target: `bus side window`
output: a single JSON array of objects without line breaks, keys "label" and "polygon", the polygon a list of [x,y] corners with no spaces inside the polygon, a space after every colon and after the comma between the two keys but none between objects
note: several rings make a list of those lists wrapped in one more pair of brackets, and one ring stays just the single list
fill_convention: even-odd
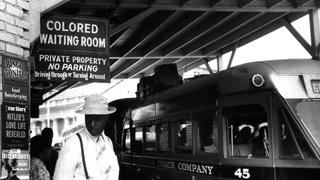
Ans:
[{"label": "bus side window", "polygon": [[124,147],[125,147],[124,150],[128,152],[132,151],[131,150],[131,142],[130,129],[125,129],[124,134],[125,136],[124,140],[125,138]]},{"label": "bus side window", "polygon": [[139,128],[135,128],[135,132],[134,135],[135,133],[134,141],[132,143],[132,151],[135,152],[142,152],[143,146],[143,136],[142,136],[143,134],[142,127],[137,127]]},{"label": "bus side window", "polygon": [[312,155],[311,151],[309,147],[305,141],[304,136],[302,135],[300,131],[292,121],[294,121],[290,117],[288,113],[283,109],[279,110],[279,120],[280,124],[279,128],[280,128],[279,132],[280,132],[279,136],[280,140],[280,157],[285,158],[303,158],[300,156],[307,157],[312,157]]},{"label": "bus side window", "polygon": [[145,129],[144,134],[145,132],[145,143],[144,147],[145,151],[155,151],[156,149],[156,136],[155,125],[149,125],[151,126],[146,126]]},{"label": "bus side window", "polygon": [[158,125],[159,139],[159,151],[162,152],[167,152],[171,151],[171,134],[170,127],[169,123],[163,123],[165,124],[160,124]]},{"label": "bus side window", "polygon": [[249,158],[254,157],[258,157],[265,158],[269,157],[269,153],[270,147],[269,148],[268,128],[267,115],[263,108],[259,105],[254,104],[252,105],[247,105],[231,107],[224,109],[223,114],[226,118],[227,128],[227,148],[228,156],[235,157],[247,157]]},{"label": "bus side window", "polygon": [[196,122],[197,122],[196,133],[197,133],[196,138],[197,136],[196,145],[196,151],[198,152],[211,153],[218,153],[218,121],[214,116],[214,112],[201,112],[201,113],[194,115],[192,119]]},{"label": "bus side window", "polygon": [[176,132],[175,136],[176,142],[176,153],[181,154],[192,154],[192,122],[189,120],[184,120],[186,121],[181,121],[176,123],[176,128],[175,126]]}]

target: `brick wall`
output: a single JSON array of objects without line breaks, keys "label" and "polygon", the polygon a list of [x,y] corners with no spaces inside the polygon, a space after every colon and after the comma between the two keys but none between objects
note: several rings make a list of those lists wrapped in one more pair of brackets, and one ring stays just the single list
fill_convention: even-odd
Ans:
[{"label": "brick wall", "polygon": [[0,0],[0,53],[5,53],[20,56],[25,58],[29,58],[29,51],[30,45],[29,34],[30,24],[29,20],[30,0]]}]

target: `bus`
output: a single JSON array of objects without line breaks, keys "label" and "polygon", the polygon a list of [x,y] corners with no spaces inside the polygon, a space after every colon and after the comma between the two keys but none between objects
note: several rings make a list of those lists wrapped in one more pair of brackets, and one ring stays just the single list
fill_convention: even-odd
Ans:
[{"label": "bus", "polygon": [[220,72],[193,80],[171,88],[135,100],[125,113],[122,130],[122,138],[118,140],[122,148],[118,154],[121,179],[146,180],[197,180],[230,179],[281,180],[320,179],[320,61],[304,59],[291,59],[254,62],[236,66]]}]

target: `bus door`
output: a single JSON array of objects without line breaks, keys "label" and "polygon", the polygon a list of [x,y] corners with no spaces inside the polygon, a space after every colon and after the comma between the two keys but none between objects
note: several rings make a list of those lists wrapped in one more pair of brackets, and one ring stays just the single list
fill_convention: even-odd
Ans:
[{"label": "bus door", "polygon": [[270,108],[271,100],[271,93],[267,91],[262,91],[258,92],[251,92],[221,97],[219,101],[219,116],[221,119],[221,129],[224,129],[220,135],[223,149],[221,149],[222,154],[221,165],[221,173],[222,179],[254,179],[265,180],[274,179],[273,162],[273,156],[271,136],[272,131],[271,126],[271,112]]}]

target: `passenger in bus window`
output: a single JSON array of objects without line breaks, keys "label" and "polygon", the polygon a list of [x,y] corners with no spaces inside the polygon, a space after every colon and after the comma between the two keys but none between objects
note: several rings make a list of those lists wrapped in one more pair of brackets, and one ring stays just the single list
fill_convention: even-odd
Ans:
[{"label": "passenger in bus window", "polygon": [[144,147],[146,151],[155,151],[156,149],[156,136],[155,125],[153,125],[145,127],[145,147]]},{"label": "passenger in bus window", "polygon": [[177,125],[178,131],[176,137],[177,135],[177,153],[182,153],[191,154],[192,152],[192,126],[191,121],[182,121],[184,122],[179,122]]},{"label": "passenger in bus window", "polygon": [[83,106],[75,112],[85,115],[85,124],[86,128],[82,130],[78,133],[70,137],[62,148],[57,162],[54,174],[54,180],[71,180],[88,179],[111,180],[118,180],[119,172],[119,167],[117,157],[114,152],[112,141],[105,135],[104,130],[105,125],[107,122],[110,114],[115,112],[117,108],[108,106],[107,99],[100,95],[95,94],[87,97]]},{"label": "passenger in bus window", "polygon": [[168,123],[164,123],[166,124],[159,124],[159,150],[160,152],[169,151],[171,150],[171,139],[169,135],[169,127]]},{"label": "passenger in bus window", "polygon": [[[285,116],[287,115],[281,111],[280,110],[279,117],[280,121],[280,125],[279,129],[280,131],[279,135],[280,141],[280,155],[286,157],[300,158],[300,155],[295,142],[294,143],[294,138],[292,134],[290,133],[289,128],[286,121],[284,120],[290,118]],[[293,130],[294,129],[290,130],[293,131]],[[292,126],[291,128],[293,128]],[[297,131],[296,133],[298,133]]]},{"label": "passenger in bus window", "polygon": [[201,143],[198,146],[198,141],[197,143],[197,151],[208,153],[218,153],[218,146],[217,148],[218,140],[217,142],[218,136],[218,121],[210,116],[209,117],[201,118],[202,117],[197,118],[198,123],[197,132],[199,136],[198,135],[197,140]]},{"label": "passenger in bus window", "polygon": [[125,151],[126,151],[130,152],[131,150],[131,142],[130,129],[126,129],[125,132],[125,144],[124,148],[125,146]]},{"label": "passenger in bus window", "polygon": [[180,128],[179,133],[178,131],[179,143],[180,145],[185,146],[186,142],[187,144],[186,135],[186,126],[185,125],[181,125]]},{"label": "passenger in bus window", "polygon": [[253,134],[253,156],[262,157],[269,157],[269,150],[268,133],[268,127],[267,122],[264,122],[260,124],[255,128],[255,130]]},{"label": "passenger in bus window", "polygon": [[217,153],[218,151],[217,145],[215,143],[212,137],[211,135],[208,145],[204,146],[203,147],[203,152],[212,153]]},{"label": "passenger in bus window", "polygon": [[239,133],[235,140],[234,153],[235,156],[244,156],[251,157],[252,155],[252,150],[253,146],[252,139],[251,128],[248,126],[242,126],[244,127],[239,126],[240,130],[239,129]]},{"label": "passenger in bus window", "polygon": [[296,158],[300,157],[298,150],[294,142],[293,138],[289,133],[288,135],[287,128],[288,128],[285,124],[281,124],[280,128],[281,130],[280,137],[281,143],[280,154],[283,156],[292,157],[296,157]]}]

